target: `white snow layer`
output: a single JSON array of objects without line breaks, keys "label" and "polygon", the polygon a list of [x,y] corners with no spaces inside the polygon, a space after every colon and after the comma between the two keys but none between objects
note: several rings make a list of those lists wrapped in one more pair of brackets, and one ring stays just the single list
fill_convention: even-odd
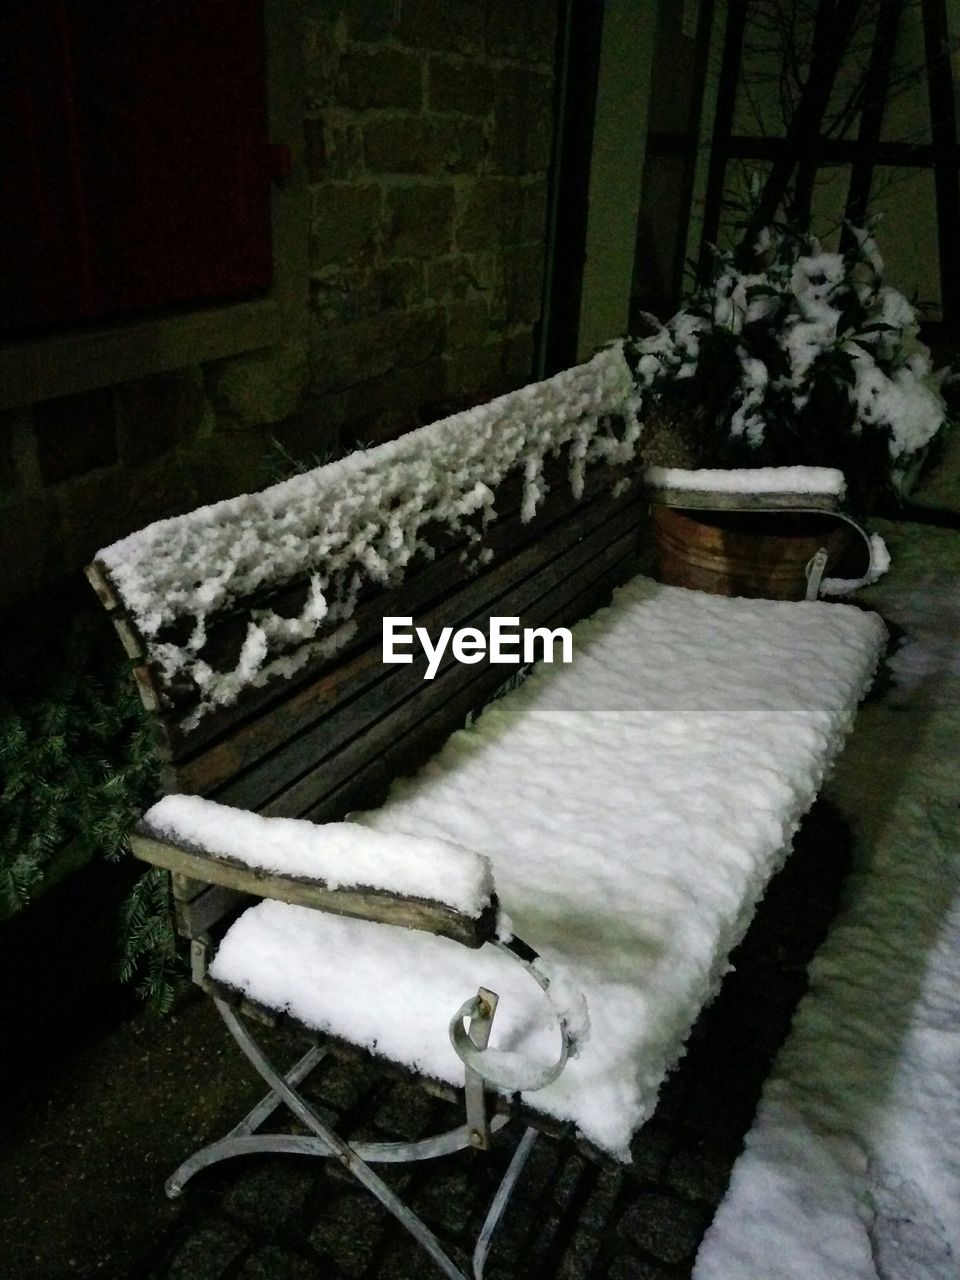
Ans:
[{"label": "white snow layer", "polygon": [[889,663],[896,683],[881,701],[864,707],[831,788],[855,829],[857,862],[844,910],[810,968],[810,991],[798,1010],[788,1042],[778,1058],[725,1200],[704,1240],[695,1271],[696,1280],[769,1275],[774,1257],[777,1280],[955,1280],[960,1273],[960,911],[960,787],[957,768],[960,709],[960,533],[945,529],[896,524],[883,527],[894,548],[896,570],[864,597],[906,630],[906,641]]},{"label": "white snow layer", "polygon": [[395,894],[441,902],[471,917],[478,917],[490,902],[494,884],[488,858],[437,838],[382,833],[353,822],[317,824],[304,820],[265,817],[195,796],[169,794],[145,813],[143,822],[163,839],[239,861],[252,868],[323,881],[330,889],[367,887]]},{"label": "white snow layer", "polygon": [[657,466],[647,468],[644,479],[649,486],[660,489],[747,494],[774,494],[781,493],[837,496],[838,500],[843,498],[846,488],[842,472],[834,468],[805,466],[716,469],[690,469]]},{"label": "white snow layer", "polygon": [[[495,516],[495,490],[509,470],[520,465],[524,472],[523,520],[532,518],[547,488],[542,473],[546,459],[569,445],[571,487],[576,497],[582,490],[586,463],[597,458],[622,463],[632,459],[640,432],[635,388],[619,342],[583,364],[388,442],[266,488],[154,523],[96,553],[146,642],[149,656],[164,680],[193,681],[201,702],[195,718],[214,705],[232,703],[244,687],[263,685],[272,675],[289,675],[313,657],[332,653],[349,634],[328,628],[348,623],[362,580],[385,583],[395,580],[417,552],[431,553],[423,532],[437,521],[455,531],[478,511],[486,523]],[[309,576],[312,585],[301,615],[290,619],[265,608],[253,613],[236,667],[226,672],[213,669],[202,657],[208,618],[262,588],[274,588]],[[174,623],[186,624],[188,639],[175,643],[162,633]],[[347,584],[339,598],[327,598],[332,581]],[[609,421],[617,414],[626,419],[618,430]],[[327,634],[313,640],[322,622]]]},{"label": "white snow layer", "polygon": [[[678,1057],[700,1007],[713,995],[769,877],[780,865],[802,814],[810,805],[871,677],[884,631],[875,615],[841,605],[727,599],[664,586],[640,578],[618,591],[613,605],[575,628],[572,666],[542,666],[512,695],[489,706],[471,727],[458,733],[416,778],[396,784],[385,807],[361,819],[384,832],[403,831],[450,840],[490,856],[501,902],[515,930],[587,997],[590,1039],[555,1083],[523,1100],[549,1116],[572,1121],[586,1139],[625,1161],[631,1135],[653,1110],[663,1077]],[[502,994],[491,1046],[511,1052],[530,1072],[555,1058],[560,1038],[544,997],[521,968],[491,946],[471,952],[447,940],[268,902],[250,909],[230,930],[213,964],[213,975],[316,1026],[442,1081],[462,1083],[463,1069],[448,1041],[447,1021],[481,984]]]},{"label": "white snow layer", "polygon": [[863,587],[871,585],[879,580],[889,569],[891,561],[889,551],[882,536],[875,532],[867,536],[869,559],[867,568],[862,577],[853,579],[826,578],[821,581],[820,593],[829,596],[842,596],[849,595]]}]

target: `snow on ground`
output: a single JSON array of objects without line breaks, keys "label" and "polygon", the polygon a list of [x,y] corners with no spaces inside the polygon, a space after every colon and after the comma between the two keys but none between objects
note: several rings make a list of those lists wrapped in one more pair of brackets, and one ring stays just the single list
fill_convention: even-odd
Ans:
[{"label": "snow on ground", "polygon": [[960,1272],[960,784],[956,762],[960,733],[960,532],[894,523],[883,529],[895,556],[893,573],[861,597],[908,633],[890,664],[896,683],[884,698],[863,708],[831,789],[856,831],[858,853],[845,908],[810,968],[811,985],[770,1079],[728,1192],[699,1253],[694,1280],[956,1280]]},{"label": "snow on ground", "polygon": [[[843,605],[734,600],[668,587],[638,578],[618,592],[613,605],[574,628],[574,662],[569,667],[541,666],[513,694],[489,706],[472,726],[456,734],[417,777],[396,784],[384,808],[363,818],[382,833],[405,832],[452,841],[490,857],[501,902],[517,933],[584,993],[589,1011],[590,1037],[556,1082],[523,1100],[549,1116],[572,1121],[586,1138],[623,1160],[634,1130],[652,1113],[663,1077],[676,1060],[701,1006],[714,993],[768,880],[779,866],[868,685],[884,630],[875,616]],[[512,1077],[534,1078],[558,1053],[558,1030],[531,978],[491,945],[473,952],[441,938],[266,901],[246,912],[227,934],[210,973],[271,1005],[291,1008],[299,1018],[436,1078],[459,1084],[464,1072],[447,1039],[447,1021],[481,983],[501,994],[491,1048],[511,1053]]]}]

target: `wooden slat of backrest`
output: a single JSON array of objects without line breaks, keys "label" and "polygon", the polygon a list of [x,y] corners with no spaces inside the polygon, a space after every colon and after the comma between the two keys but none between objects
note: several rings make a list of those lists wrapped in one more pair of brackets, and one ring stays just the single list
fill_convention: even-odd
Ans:
[{"label": "wooden slat of backrest", "polygon": [[[286,797],[281,811],[287,816],[297,816],[296,783],[305,774],[331,773],[345,776],[362,744],[364,732],[397,709],[401,719],[418,719],[429,713],[430,707],[450,694],[436,691],[448,688],[451,680],[468,683],[480,674],[480,667],[459,665],[447,650],[436,677],[430,683],[423,680],[426,662],[423,657],[408,665],[382,667],[383,678],[255,766],[213,793],[223,803],[280,813],[270,802],[283,791]],[[636,544],[637,512],[627,509],[541,567],[538,572],[493,599],[483,598],[475,612],[459,613],[460,625],[475,625],[486,633],[491,613],[521,617],[522,625],[538,625],[559,594],[569,590],[583,564],[593,564],[612,544],[619,549],[625,537],[630,546]],[[509,670],[498,665],[500,684]]]},{"label": "wooden slat of backrest", "polygon": [[228,735],[197,755],[167,768],[168,789],[191,794],[208,794],[235,776],[256,765],[259,761],[303,731],[305,727],[333,712],[335,708],[381,677],[384,670],[380,651],[371,647],[336,668],[329,669],[309,684],[298,688],[286,698],[242,723]]},{"label": "wooden slat of backrest", "polygon": [[218,884],[208,885],[193,900],[186,902],[174,901],[176,927],[181,936],[192,939],[199,939],[226,916],[256,901],[250,894]]},{"label": "wooden slat of backrest", "polygon": [[[379,623],[372,643],[366,651],[302,689],[251,722],[240,727],[227,739],[180,766],[172,780],[177,790],[207,793],[235,775],[284,750],[306,732],[312,735],[309,751],[333,750],[343,738],[344,730],[333,723],[339,712],[342,725],[344,704],[351,703],[350,717],[363,719],[367,713],[357,702],[370,687],[391,680],[397,700],[422,682],[423,665],[389,667],[382,664],[382,640]],[[493,613],[511,615],[506,605],[497,603],[509,590],[517,607],[524,605],[523,593],[517,594],[516,587],[542,568],[549,548],[554,559],[588,536],[615,537],[627,519],[636,522],[638,507],[634,496],[626,495],[616,500],[603,496],[576,513],[576,517],[554,527],[549,543],[544,538],[484,572],[461,583],[458,589],[425,612],[411,614],[411,602],[401,603],[404,616],[411,616],[435,636],[443,625],[476,625]],[[289,777],[289,767],[278,758],[267,770]],[[266,797],[262,790],[244,802],[252,808]]]},{"label": "wooden slat of backrest", "polygon": [[[372,758],[383,755],[393,762],[388,771],[402,772],[412,770],[474,709],[502,683],[512,668],[486,663],[467,667],[452,661],[430,682],[422,682],[414,694],[375,719],[369,717],[347,746],[314,763],[306,752],[299,766],[306,771],[293,783],[261,807],[267,815],[315,817],[316,811],[339,792],[353,776],[367,768]],[[523,626],[569,625],[583,615],[581,610],[596,607],[608,593],[614,579],[629,576],[636,566],[636,529],[629,529],[561,576],[523,612]],[[231,803],[247,804],[241,787],[234,788]],[[406,746],[398,753],[393,749],[401,740]]]},{"label": "wooden slat of backrest", "polygon": [[[203,744],[231,732],[247,718],[260,715],[263,709],[328,669],[338,669],[351,657],[379,640],[382,615],[393,613],[415,613],[461,585],[468,571],[463,556],[474,554],[465,536],[454,538],[445,530],[439,530],[440,547],[436,558],[409,567],[402,582],[386,590],[369,583],[351,620],[356,630],[334,659],[310,663],[293,680],[281,681],[279,696],[277,686],[246,690],[237,704],[207,713],[196,727],[184,733],[177,727],[176,718],[167,717],[168,759],[179,760],[194,754]],[[491,567],[518,548],[539,541],[547,531],[599,495],[607,494],[616,482],[625,478],[625,469],[597,466],[588,471],[581,499],[573,498],[565,473],[565,465],[557,461],[548,470],[553,485],[536,518],[524,524],[520,516],[522,486],[518,478],[509,477],[498,492],[498,518],[485,532],[482,545],[492,553]],[[639,479],[631,473],[629,478],[639,491]],[[190,707],[180,707],[176,713],[178,718]]]},{"label": "wooden slat of backrest", "polygon": [[[436,559],[408,569],[403,583],[385,590],[370,587],[353,615],[355,632],[335,658],[309,663],[293,679],[279,680],[261,689],[248,688],[235,704],[207,712],[194,727],[184,731],[182,724],[195,704],[192,697],[170,706],[170,694],[161,692],[157,679],[143,663],[141,686],[150,697],[156,738],[162,759],[177,762],[192,756],[207,745],[232,733],[240,723],[260,716],[265,709],[343,663],[379,638],[381,617],[386,613],[415,613],[462,583],[466,571],[462,556],[469,551],[467,538],[452,539],[449,533],[441,532],[442,549]],[[600,494],[608,495],[612,486],[625,478],[640,488],[633,469],[598,465],[588,469],[582,498],[574,499],[565,474],[566,463],[555,460],[546,471],[553,484],[536,518],[524,524],[520,518],[521,483],[509,477],[498,492],[498,518],[485,532],[482,544],[493,552],[492,565],[521,546],[537,542],[545,532]],[[95,563],[87,572],[118,628],[133,636],[141,652],[144,647],[99,567]],[[207,627],[211,638],[233,631],[245,632],[248,611],[241,616],[214,617]],[[282,601],[306,582],[306,576],[301,584],[288,584],[280,593],[259,595],[254,602],[260,607],[281,607]]]},{"label": "wooden slat of backrest", "polygon": [[[503,669],[484,668],[472,682],[458,684],[452,697],[432,710],[427,718],[398,731],[396,726],[370,732],[363,750],[356,754],[361,766],[351,776],[319,798],[302,816],[317,822],[338,820],[351,811],[375,807],[382,803],[394,778],[412,773],[432,755],[455,730],[463,726],[466,716],[497,688]],[[635,573],[636,562],[632,546],[617,559],[613,547],[602,557],[607,566],[590,565],[590,573],[582,573],[579,589],[555,611],[537,624],[552,626],[568,625],[594,611],[608,600],[612,589]]]},{"label": "wooden slat of backrest", "polygon": [[157,739],[162,758],[166,758],[164,751],[165,734],[162,711],[165,705],[163,695],[155,676],[146,661],[146,647],[136,627],[126,614],[122,602],[106,572],[100,564],[95,562],[85,567],[85,574],[108,613],[128,657],[131,661],[130,672],[135,682],[144,708],[149,713],[151,726]]},{"label": "wooden slat of backrest", "polygon": [[[440,584],[422,574],[408,594],[398,591],[385,592],[366,609],[366,622],[374,622],[376,627],[364,626],[369,645],[349,658],[341,658],[334,667],[327,663],[324,672],[306,685],[300,685],[273,706],[260,709],[254,718],[238,726],[225,738],[178,765],[175,774],[178,790],[204,793],[286,742],[345,701],[357,696],[369,685],[382,679],[387,672],[382,663],[381,638],[381,618],[395,612],[420,618],[428,616],[422,611],[446,595],[446,574]],[[531,564],[537,563],[540,552],[529,548],[525,555]],[[474,581],[461,570],[459,586]],[[497,568],[480,577],[485,581]]]}]

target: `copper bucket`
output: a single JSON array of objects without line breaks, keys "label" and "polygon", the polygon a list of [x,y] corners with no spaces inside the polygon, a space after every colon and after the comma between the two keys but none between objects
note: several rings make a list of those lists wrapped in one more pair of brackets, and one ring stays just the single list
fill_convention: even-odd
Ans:
[{"label": "copper bucket", "polygon": [[828,551],[827,576],[845,576],[837,570],[851,545],[849,526],[827,513],[693,511],[655,504],[652,508],[657,579],[661,582],[720,595],[785,600],[803,600],[807,589],[807,566],[821,547]]}]

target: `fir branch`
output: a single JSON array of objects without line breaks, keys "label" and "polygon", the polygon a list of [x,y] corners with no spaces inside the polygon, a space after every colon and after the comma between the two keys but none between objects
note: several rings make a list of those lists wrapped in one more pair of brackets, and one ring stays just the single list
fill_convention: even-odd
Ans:
[{"label": "fir branch", "polygon": [[[68,627],[59,652],[53,654],[46,674],[35,672],[30,686],[0,702],[0,916],[7,917],[24,908],[42,889],[50,867],[66,847],[114,861],[129,854],[126,835],[138,815],[158,794],[158,768],[141,704],[131,684],[125,662],[103,660],[91,620],[81,616]],[[165,892],[155,885],[142,899],[134,942],[121,935],[121,951],[130,957],[131,976],[140,982],[154,1008],[166,1003],[167,972],[176,971],[176,946]]]}]

